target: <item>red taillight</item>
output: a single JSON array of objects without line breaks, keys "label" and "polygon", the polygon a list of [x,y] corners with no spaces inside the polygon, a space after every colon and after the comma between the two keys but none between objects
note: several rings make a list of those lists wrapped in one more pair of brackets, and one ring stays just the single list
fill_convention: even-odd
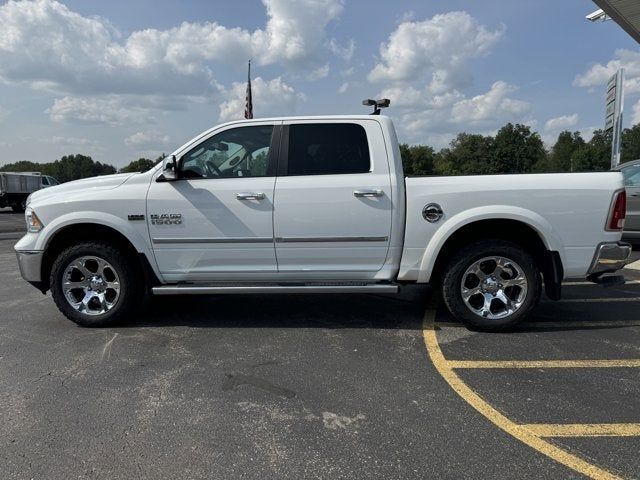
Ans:
[{"label": "red taillight", "polygon": [[607,230],[618,231],[622,230],[624,226],[626,213],[626,192],[623,190],[616,193],[616,196],[613,203],[613,207],[610,213],[609,218],[607,224]]}]

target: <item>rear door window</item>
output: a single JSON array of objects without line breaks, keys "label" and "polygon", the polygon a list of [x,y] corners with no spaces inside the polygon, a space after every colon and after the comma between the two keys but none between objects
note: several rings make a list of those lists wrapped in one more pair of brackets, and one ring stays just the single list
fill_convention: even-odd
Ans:
[{"label": "rear door window", "polygon": [[361,125],[349,123],[333,123],[329,124],[304,124],[290,125],[287,174],[291,176],[304,175],[353,174],[370,172],[370,157],[366,133]]}]

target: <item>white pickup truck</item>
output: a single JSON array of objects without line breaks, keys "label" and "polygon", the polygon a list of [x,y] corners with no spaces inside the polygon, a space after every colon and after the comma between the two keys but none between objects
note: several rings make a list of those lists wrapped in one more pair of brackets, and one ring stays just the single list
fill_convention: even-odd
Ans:
[{"label": "white pickup truck", "polygon": [[497,330],[513,326],[536,306],[543,288],[550,299],[559,299],[563,278],[586,278],[601,283],[627,263],[632,249],[620,241],[625,215],[625,193],[620,172],[404,178],[397,137],[391,120],[384,116],[336,116],[265,119],[227,123],[210,129],[182,146],[155,168],[142,174],[119,174],[71,182],[31,194],[26,213],[28,232],[15,246],[22,276],[44,293],[49,289],[61,313],[82,326],[104,326],[124,317],[145,295],[283,293],[395,293],[405,284],[430,283],[441,287],[444,301],[453,316],[478,329]]}]

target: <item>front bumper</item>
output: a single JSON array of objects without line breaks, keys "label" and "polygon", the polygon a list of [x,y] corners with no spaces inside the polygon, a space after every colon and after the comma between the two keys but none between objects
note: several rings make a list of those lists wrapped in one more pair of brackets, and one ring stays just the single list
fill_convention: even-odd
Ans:
[{"label": "front bumper", "polygon": [[630,244],[623,242],[602,242],[597,248],[592,262],[588,272],[589,278],[596,278],[605,273],[611,273],[621,269],[628,263],[630,263],[632,248]]},{"label": "front bumper", "polygon": [[26,281],[35,284],[42,282],[42,275],[41,270],[44,251],[16,251],[18,263],[21,275]]}]

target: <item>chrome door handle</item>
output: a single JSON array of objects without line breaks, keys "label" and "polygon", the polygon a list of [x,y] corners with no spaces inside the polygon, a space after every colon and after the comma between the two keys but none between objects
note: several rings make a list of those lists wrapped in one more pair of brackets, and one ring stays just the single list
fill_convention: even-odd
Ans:
[{"label": "chrome door handle", "polygon": [[241,200],[262,200],[265,198],[265,194],[260,192],[243,192],[239,193],[236,193],[236,199]]},{"label": "chrome door handle", "polygon": [[379,189],[362,189],[358,190],[354,190],[353,195],[356,197],[379,197],[384,195],[383,191]]}]

